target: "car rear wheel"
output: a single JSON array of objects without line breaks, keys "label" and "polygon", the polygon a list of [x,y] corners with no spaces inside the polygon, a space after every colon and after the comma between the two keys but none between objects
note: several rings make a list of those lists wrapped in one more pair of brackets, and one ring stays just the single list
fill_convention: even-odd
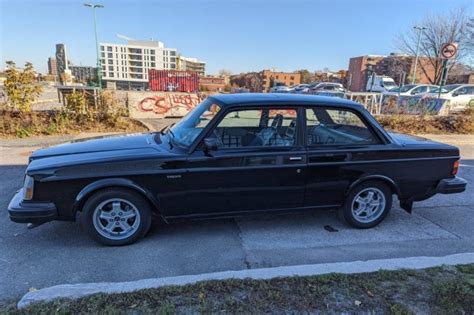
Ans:
[{"label": "car rear wheel", "polygon": [[382,222],[389,212],[392,206],[392,193],[390,188],[384,183],[376,181],[369,181],[361,184],[352,189],[348,195],[341,211],[341,215],[346,222],[350,225],[357,228],[370,228],[375,226]]},{"label": "car rear wheel", "polygon": [[151,224],[151,210],[147,201],[141,196],[131,191],[123,189],[107,189],[97,193],[88,199],[83,208],[83,212],[81,218],[84,228],[91,237],[102,244],[114,246],[125,245],[133,243],[137,241],[147,233]]}]

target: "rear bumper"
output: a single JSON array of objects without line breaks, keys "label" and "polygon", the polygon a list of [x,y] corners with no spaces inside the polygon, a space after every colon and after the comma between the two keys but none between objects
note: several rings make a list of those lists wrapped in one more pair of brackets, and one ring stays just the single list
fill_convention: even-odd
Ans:
[{"label": "rear bumper", "polygon": [[436,192],[438,193],[445,194],[460,193],[466,190],[467,181],[462,178],[456,176],[456,177],[448,179],[444,179],[439,182],[436,188]]},{"label": "rear bumper", "polygon": [[56,207],[53,203],[43,202],[31,202],[23,200],[23,192],[21,188],[15,195],[10,202],[8,206],[8,211],[10,219],[14,222],[21,223],[42,223],[47,222],[53,220],[57,218],[57,211]]}]

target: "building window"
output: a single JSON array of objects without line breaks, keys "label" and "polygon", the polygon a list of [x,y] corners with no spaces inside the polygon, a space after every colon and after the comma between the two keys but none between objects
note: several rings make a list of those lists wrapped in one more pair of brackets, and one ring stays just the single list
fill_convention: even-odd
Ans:
[{"label": "building window", "polygon": [[108,62],[109,65],[113,65],[113,60],[111,59],[109,59]]},{"label": "building window", "polygon": [[165,62],[166,61],[164,56],[163,58],[163,62]]},{"label": "building window", "polygon": [[151,64],[151,67],[155,68],[153,67],[155,67],[155,63],[153,61]]},{"label": "building window", "polygon": [[113,58],[113,53],[108,53],[108,58]]},{"label": "building window", "polygon": [[113,72],[109,72],[109,77],[114,77],[114,73]]},{"label": "building window", "polygon": [[109,71],[114,71],[114,67],[113,66],[109,66]]},{"label": "building window", "polygon": [[170,51],[170,56],[176,56],[176,52],[174,51]]},{"label": "building window", "polygon": [[172,62],[176,62],[176,58],[175,57],[171,57],[170,60]]},{"label": "building window", "polygon": [[171,69],[175,69],[176,67],[176,65],[175,64],[171,64],[170,67]]},{"label": "building window", "polygon": [[101,57],[105,58],[105,53],[103,52],[101,52]]},{"label": "building window", "polygon": [[102,52],[103,51],[105,50],[105,47],[101,45],[100,47]]},{"label": "building window", "polygon": [[290,80],[294,80],[294,76],[290,76]]},{"label": "building window", "polygon": [[110,52],[112,52],[112,48],[110,45],[108,48],[107,46],[107,51]]}]

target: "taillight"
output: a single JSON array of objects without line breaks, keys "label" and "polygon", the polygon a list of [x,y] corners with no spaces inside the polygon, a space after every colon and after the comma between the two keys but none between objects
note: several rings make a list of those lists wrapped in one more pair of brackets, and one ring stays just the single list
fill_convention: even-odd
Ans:
[{"label": "taillight", "polygon": [[452,175],[456,175],[458,173],[459,165],[459,160],[455,161],[453,164]]}]

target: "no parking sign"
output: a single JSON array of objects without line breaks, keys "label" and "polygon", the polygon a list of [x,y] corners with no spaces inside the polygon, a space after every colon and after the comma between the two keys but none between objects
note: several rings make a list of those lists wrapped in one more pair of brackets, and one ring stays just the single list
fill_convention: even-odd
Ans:
[{"label": "no parking sign", "polygon": [[441,49],[441,58],[446,59],[451,59],[455,57],[457,53],[458,49],[458,44],[456,43],[444,43]]}]

